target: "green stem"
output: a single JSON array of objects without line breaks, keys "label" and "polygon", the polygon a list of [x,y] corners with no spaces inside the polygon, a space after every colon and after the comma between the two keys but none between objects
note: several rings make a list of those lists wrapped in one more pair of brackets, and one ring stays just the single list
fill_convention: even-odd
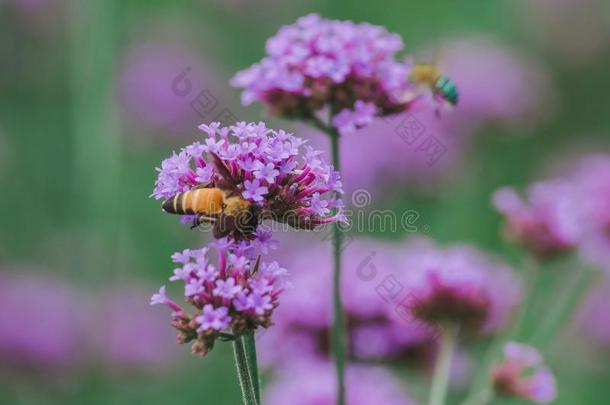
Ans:
[{"label": "green stem", "polygon": [[462,403],[461,405],[483,405],[487,404],[493,400],[495,396],[490,386],[487,386],[484,390],[473,396]]},{"label": "green stem", "polygon": [[445,403],[448,390],[449,377],[451,362],[456,344],[457,336],[456,329],[449,327],[443,329],[441,332],[441,341],[440,350],[437,356],[430,395],[428,405],[444,405]]},{"label": "green stem", "polygon": [[528,320],[535,307],[537,294],[541,289],[544,284],[544,279],[542,276],[542,271],[543,269],[538,259],[527,254],[523,262],[524,274],[523,278],[524,282],[524,287],[525,293],[515,322],[511,331],[508,335],[509,340],[519,340],[524,334],[524,330],[528,324]]},{"label": "green stem", "polygon": [[233,341],[233,348],[238,378],[242,394],[243,404],[246,405],[258,405],[251,373],[248,364],[248,358],[244,342],[244,337],[242,336]]},{"label": "green stem", "polygon": [[250,372],[251,379],[257,403],[261,404],[260,393],[260,379],[258,369],[258,365],[256,349],[256,344],[254,332],[250,332],[244,336],[244,345],[248,364],[248,368]]},{"label": "green stem", "polygon": [[[333,227],[333,304],[334,319],[331,337],[332,346],[335,358],[335,362],[337,382],[337,392],[336,405],[345,405],[345,373],[347,352],[346,329],[346,325],[344,317],[340,287],[341,283],[341,263],[342,241],[342,231],[338,222],[334,222]],[[331,153],[334,170],[340,171],[339,131],[330,124],[330,118],[333,114],[332,108],[329,112],[328,125],[322,120],[315,116],[308,120],[309,123],[329,136],[331,143]]]},{"label": "green stem", "polygon": [[485,353],[484,358],[479,367],[467,396],[462,405],[470,404],[468,405],[480,404],[481,392],[489,392],[489,387],[488,372],[492,365],[497,359],[506,343],[511,340],[514,340],[521,336],[534,300],[535,295],[539,288],[541,280],[540,267],[534,257],[526,256],[522,264],[525,289],[525,293],[511,330],[503,337],[498,336],[494,337]]},{"label": "green stem", "polygon": [[[340,288],[341,280],[341,261],[342,239],[342,231],[338,222],[333,224],[333,295],[334,321],[332,335],[332,341],[334,350],[337,381],[337,405],[345,405],[345,377],[346,341],[345,322],[342,305],[342,301]],[[339,134],[335,128],[328,126],[326,131],[330,138],[331,142],[332,159],[334,170],[340,170]]]},{"label": "green stem", "polygon": [[572,311],[576,308],[578,303],[587,291],[595,272],[590,269],[591,268],[577,268],[570,271],[570,277],[566,280],[558,298],[552,305],[540,327],[531,339],[532,344],[537,345],[542,345],[548,343],[551,338],[559,332],[560,325],[572,315]]}]

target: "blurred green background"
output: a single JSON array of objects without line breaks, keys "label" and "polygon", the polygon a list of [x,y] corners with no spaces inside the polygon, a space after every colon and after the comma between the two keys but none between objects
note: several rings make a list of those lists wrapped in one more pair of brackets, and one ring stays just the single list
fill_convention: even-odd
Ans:
[{"label": "blurred green background", "polygon": [[[219,103],[242,120],[260,120],[263,109],[259,104],[247,109],[239,104],[239,92],[228,85],[230,76],[263,57],[265,40],[282,26],[311,11],[326,17],[372,22],[402,35],[409,52],[435,41],[473,33],[488,35],[540,60],[552,75],[554,115],[534,128],[483,126],[469,144],[467,157],[452,180],[419,192],[407,186],[375,200],[381,208],[416,209],[430,229],[428,235],[443,242],[468,241],[501,254],[517,265],[517,253],[503,242],[499,233],[500,217],[491,208],[490,195],[496,187],[507,184],[522,186],[541,176],[560,158],[581,150],[610,150],[610,76],[610,17],[603,1],[581,5],[602,19],[601,44],[587,52],[564,53],[563,45],[549,46],[543,22],[533,19],[526,1],[377,1],[373,2],[249,0],[176,1],[94,0],[1,0],[0,7],[0,182],[4,194],[0,201],[0,271],[54,274],[83,290],[83,309],[88,297],[118,285],[137,285],[152,293],[171,273],[170,253],[199,244],[203,237],[178,225],[174,217],[160,215],[158,203],[149,198],[156,175],[154,169],[171,151],[198,138],[195,122],[200,121],[184,103],[186,125],[150,125],[131,119],[123,95],[122,80],[130,49],[142,42],[155,41],[188,47],[206,72],[199,88],[210,88]],[[0,404],[132,404],[239,404],[239,399],[229,345],[219,345],[205,360],[188,355],[188,348],[167,347],[169,360],[163,366],[101,367],[94,361],[62,371],[13,366],[0,358]],[[556,404],[606,404],[610,402],[609,369],[591,371],[574,365],[568,347],[564,347],[549,361],[557,371],[561,395]],[[148,339],[145,330],[127,337],[125,348]],[[296,128],[294,124],[268,118],[270,127]],[[185,67],[182,61],[168,66],[178,75]],[[581,48],[601,39],[584,37]],[[583,29],[565,20],[565,30]],[[379,235],[396,239],[405,235]]]}]

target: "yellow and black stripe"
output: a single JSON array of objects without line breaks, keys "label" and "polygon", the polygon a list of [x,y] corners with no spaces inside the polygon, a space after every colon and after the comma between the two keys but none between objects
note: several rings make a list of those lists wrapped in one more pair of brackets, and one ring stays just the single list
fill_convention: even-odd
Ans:
[{"label": "yellow and black stripe", "polygon": [[224,193],[221,189],[215,188],[201,188],[190,190],[183,193],[178,193],[173,197],[164,201],[161,208],[168,213],[184,215],[191,215],[204,213],[211,214],[216,214],[221,212],[223,208]]}]

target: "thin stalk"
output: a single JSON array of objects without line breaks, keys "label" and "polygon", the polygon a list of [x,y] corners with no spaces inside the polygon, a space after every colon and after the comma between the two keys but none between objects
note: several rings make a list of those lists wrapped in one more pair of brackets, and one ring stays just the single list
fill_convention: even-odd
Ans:
[{"label": "thin stalk", "polygon": [[242,394],[243,404],[246,405],[258,405],[258,403],[250,370],[248,364],[248,359],[244,342],[244,337],[242,336],[233,341],[233,347],[234,355],[238,378]]},{"label": "thin stalk", "polygon": [[467,396],[462,405],[471,404],[480,404],[481,392],[489,392],[488,371],[501,353],[503,347],[508,341],[517,339],[523,332],[524,326],[531,310],[536,293],[539,289],[542,278],[540,273],[541,269],[537,260],[531,256],[526,256],[523,261],[523,276],[525,293],[513,324],[512,327],[504,337],[495,336],[487,349]]},{"label": "thin stalk", "polygon": [[545,279],[542,276],[543,266],[537,258],[529,255],[526,255],[523,261],[524,274],[523,278],[525,294],[522,299],[521,305],[514,324],[511,330],[507,335],[507,340],[518,340],[523,337],[525,329],[528,323],[528,319],[535,308],[539,291],[543,288]]},{"label": "thin stalk", "polygon": [[574,309],[578,306],[577,304],[588,290],[595,272],[591,269],[586,267],[572,270],[569,278],[567,278],[557,300],[553,302],[551,307],[546,315],[544,320],[530,341],[535,345],[542,345],[548,343],[551,338],[560,332],[560,325],[571,316]]},{"label": "thin stalk", "polygon": [[[333,296],[334,318],[332,337],[335,359],[337,382],[337,405],[345,405],[345,380],[346,339],[345,324],[340,287],[341,281],[341,262],[342,240],[342,232],[339,224],[337,221],[333,226]],[[340,170],[339,133],[334,127],[328,127],[327,132],[331,141],[332,161],[335,170]]]},{"label": "thin stalk", "polygon": [[489,403],[493,400],[495,395],[490,386],[487,386],[484,390],[480,392],[476,395],[469,399],[463,402],[461,405],[485,405]]},{"label": "thin stalk", "polygon": [[261,404],[260,393],[260,379],[258,369],[258,365],[256,349],[256,344],[254,332],[250,332],[244,336],[244,345],[249,369],[254,391],[255,396],[257,403]]},{"label": "thin stalk", "polygon": [[444,405],[446,400],[448,389],[449,377],[451,362],[456,345],[457,335],[457,330],[452,327],[442,328],[441,335],[441,343],[440,350],[437,357],[435,365],[433,378],[428,405]]}]

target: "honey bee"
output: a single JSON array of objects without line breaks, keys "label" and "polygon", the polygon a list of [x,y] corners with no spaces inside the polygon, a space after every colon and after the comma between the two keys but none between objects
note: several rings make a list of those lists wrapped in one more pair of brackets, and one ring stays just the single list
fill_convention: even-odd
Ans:
[{"label": "honey bee", "polygon": [[254,204],[231,192],[214,187],[215,188],[196,188],[176,195],[164,201],[161,208],[167,213],[183,215],[195,215],[192,228],[196,227],[203,223],[212,223],[214,238],[221,238],[232,234],[236,240],[249,239],[258,226],[258,207]]},{"label": "honey bee", "polygon": [[457,105],[459,100],[459,93],[456,84],[450,79],[441,73],[436,66],[429,64],[423,64],[414,66],[410,75],[410,80],[416,83],[429,86],[433,93],[439,96],[444,100],[453,106]]}]

